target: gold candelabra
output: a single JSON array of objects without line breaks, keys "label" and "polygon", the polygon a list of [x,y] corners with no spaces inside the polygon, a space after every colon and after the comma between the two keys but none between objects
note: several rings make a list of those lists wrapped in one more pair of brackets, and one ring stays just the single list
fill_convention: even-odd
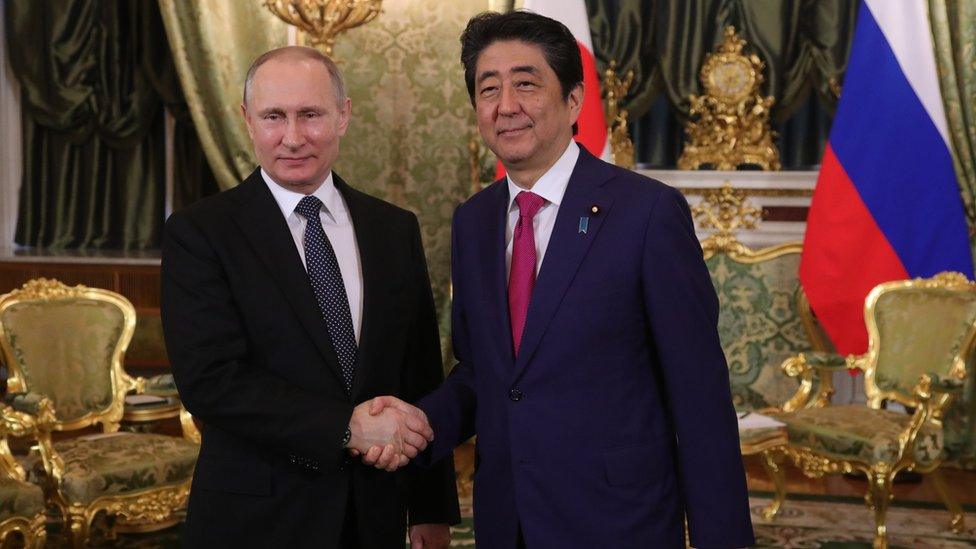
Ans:
[{"label": "gold candelabra", "polygon": [[305,32],[309,37],[312,44],[331,58],[335,41],[340,33],[370,22],[380,13],[382,0],[264,0],[265,5],[275,16]]}]

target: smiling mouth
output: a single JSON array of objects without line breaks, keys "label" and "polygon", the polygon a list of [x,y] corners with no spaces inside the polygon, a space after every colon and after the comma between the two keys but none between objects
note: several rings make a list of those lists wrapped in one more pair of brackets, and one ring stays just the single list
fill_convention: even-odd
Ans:
[{"label": "smiling mouth", "polygon": [[517,134],[527,130],[531,128],[531,126],[525,126],[519,128],[507,129],[501,130],[497,132],[497,135],[501,137],[511,135]]}]

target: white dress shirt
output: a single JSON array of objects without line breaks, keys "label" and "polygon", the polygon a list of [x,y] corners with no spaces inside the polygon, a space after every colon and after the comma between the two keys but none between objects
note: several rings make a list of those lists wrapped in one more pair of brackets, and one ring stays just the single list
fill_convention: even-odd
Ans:
[{"label": "white dress shirt", "polygon": [[531,189],[524,189],[507,176],[509,195],[509,205],[506,230],[506,278],[510,274],[514,230],[519,217],[519,209],[515,199],[520,192],[528,190],[542,197],[545,202],[533,219],[533,233],[536,250],[536,275],[538,275],[552,232],[559,208],[580,152],[579,147],[572,139],[566,150],[550,169],[539,178]]},{"label": "white dress shirt", "polygon": [[[312,194],[321,200],[323,204],[319,214],[322,226],[335,252],[349,303],[353,327],[357,344],[360,338],[363,301],[363,284],[360,257],[354,229],[345,201],[334,184],[331,170],[324,183]],[[304,236],[306,221],[304,217],[295,212],[296,206],[306,195],[289,190],[275,183],[262,168],[261,174],[279,206],[291,233],[303,265],[305,265]]]}]

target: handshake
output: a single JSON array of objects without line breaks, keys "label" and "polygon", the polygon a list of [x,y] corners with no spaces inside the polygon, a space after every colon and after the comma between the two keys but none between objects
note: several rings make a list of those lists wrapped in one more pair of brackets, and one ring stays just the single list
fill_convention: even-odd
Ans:
[{"label": "handshake", "polygon": [[381,396],[360,404],[354,409],[349,425],[351,435],[347,447],[350,455],[361,458],[364,463],[391,472],[405,465],[423,451],[435,436],[424,411],[392,396]]}]

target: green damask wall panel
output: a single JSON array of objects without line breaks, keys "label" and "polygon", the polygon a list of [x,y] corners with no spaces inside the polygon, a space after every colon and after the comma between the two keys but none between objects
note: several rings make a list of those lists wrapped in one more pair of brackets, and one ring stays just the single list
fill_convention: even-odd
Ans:
[{"label": "green damask wall panel", "polygon": [[[336,169],[352,185],[414,211],[420,219],[437,305],[442,314],[449,303],[450,225],[455,206],[470,195],[467,143],[475,129],[475,120],[464,84],[460,61],[459,36],[470,16],[488,9],[488,1],[460,0],[432,3],[403,0],[385,0],[382,13],[375,21],[340,36],[334,52],[345,75],[353,107],[353,119],[342,147]],[[442,325],[442,338],[447,339],[446,325]]]}]

